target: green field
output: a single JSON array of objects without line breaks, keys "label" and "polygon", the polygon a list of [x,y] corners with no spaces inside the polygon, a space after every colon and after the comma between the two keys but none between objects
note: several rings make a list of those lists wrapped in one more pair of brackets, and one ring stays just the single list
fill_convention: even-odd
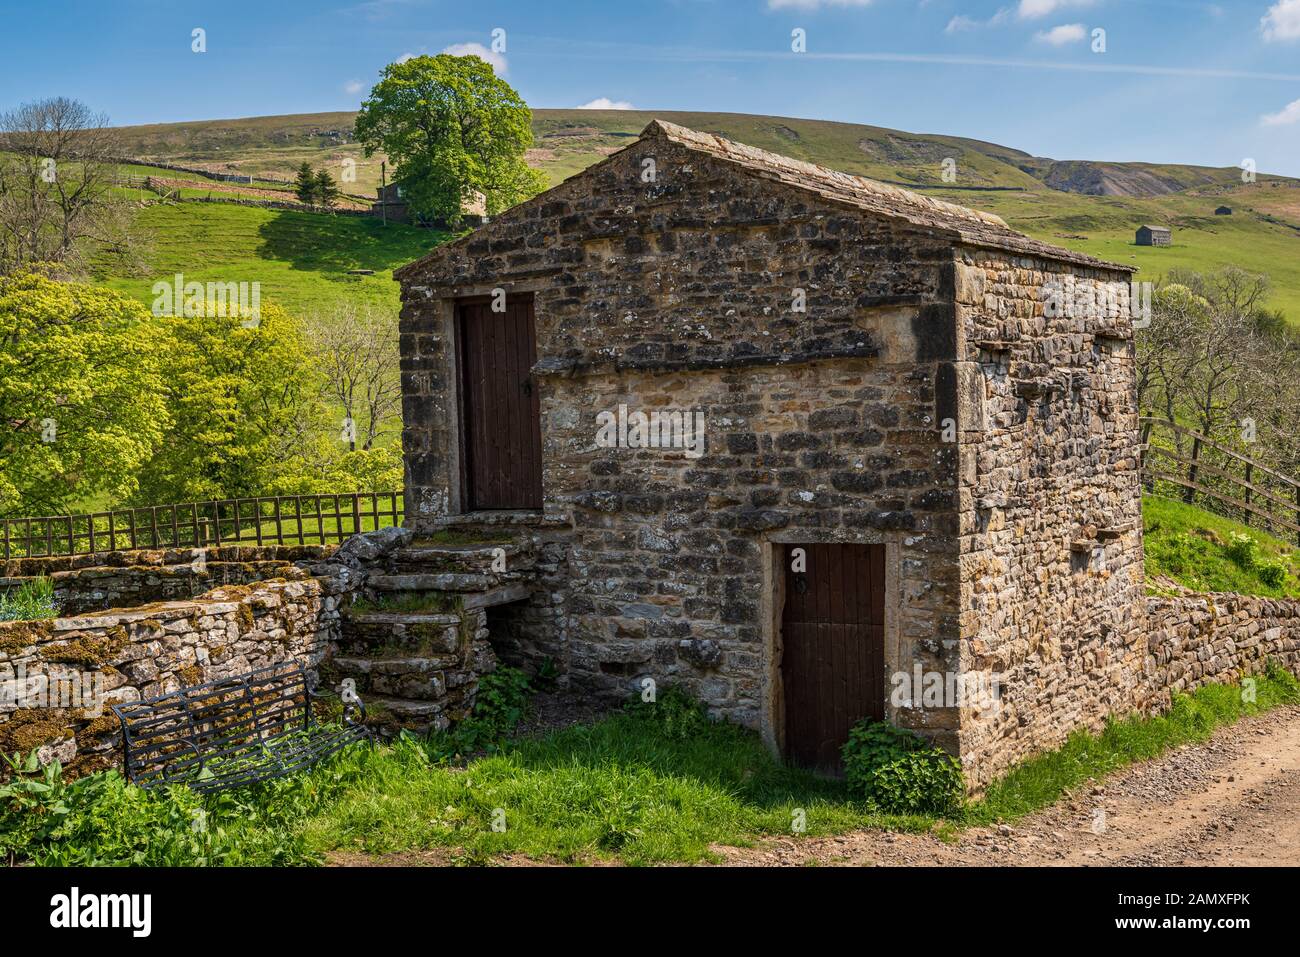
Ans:
[{"label": "green field", "polygon": [[[1256,184],[1242,185],[1239,169],[1133,163],[1061,162],[978,140],[827,121],[713,112],[534,110],[535,146],[528,159],[555,184],[628,144],[655,117],[840,170],[921,189],[925,193],[1000,215],[1012,226],[1039,239],[1140,268],[1139,280],[1155,280],[1176,267],[1210,271],[1230,264],[1270,274],[1275,290],[1270,304],[1300,323],[1300,181],[1261,174]],[[323,113],[127,127],[120,130],[124,151],[142,158],[213,166],[256,175],[290,178],[303,160],[328,169],[341,180],[345,158],[356,162],[357,182],[344,185],[349,193],[370,194],[379,181],[381,156],[365,157],[361,145],[350,141],[355,113]],[[1134,229],[1145,223],[1168,225],[1174,229],[1174,246],[1163,249],[1135,246]],[[943,187],[940,170],[947,157],[957,162],[957,189]],[[1230,218],[1213,215],[1221,203],[1234,207]],[[1061,189],[1105,191],[1108,196]],[[204,254],[215,265],[222,261],[212,252]]]},{"label": "green field", "polygon": [[[187,281],[260,282],[262,300],[278,304],[303,317],[344,301],[396,307],[399,288],[390,275],[392,270],[419,257],[448,238],[448,233],[382,222],[362,217],[266,209],[229,204],[159,203],[138,210],[138,223],[149,233],[148,270],[146,275],[120,275],[121,264],[104,252],[92,263],[97,281],[145,303],[153,303],[152,284],[182,272]],[[351,269],[375,269],[375,275],[348,275]]]}]

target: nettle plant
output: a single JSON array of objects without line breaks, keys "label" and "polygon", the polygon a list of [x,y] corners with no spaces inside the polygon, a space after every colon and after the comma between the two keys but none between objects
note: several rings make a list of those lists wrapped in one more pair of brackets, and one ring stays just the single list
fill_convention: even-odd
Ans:
[{"label": "nettle plant", "polygon": [[884,722],[865,720],[854,726],[842,750],[847,785],[853,794],[884,813],[954,816],[961,811],[964,795],[964,783],[959,763],[953,757],[912,732]]}]

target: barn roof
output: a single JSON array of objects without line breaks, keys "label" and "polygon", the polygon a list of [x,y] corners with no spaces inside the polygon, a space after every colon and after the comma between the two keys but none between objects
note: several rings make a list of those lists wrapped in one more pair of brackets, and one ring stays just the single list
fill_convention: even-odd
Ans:
[{"label": "barn roof", "polygon": [[655,119],[641,133],[641,139],[656,136],[733,163],[763,177],[889,218],[901,219],[919,227],[952,233],[962,243],[1102,268],[1134,272],[1133,267],[1115,264],[1033,239],[1009,227],[1000,217],[894,186],[730,141],[718,136]]},{"label": "barn roof", "polygon": [[[886,184],[730,141],[714,134],[698,131],[657,119],[647,124],[636,143],[660,138],[732,164],[749,173],[795,189],[811,193],[833,203],[850,206],[878,216],[904,221],[920,228],[947,234],[957,243],[1113,271],[1134,272],[1136,267],[1113,263],[1030,238],[1008,226],[1000,217]],[[394,272],[395,277],[401,280],[419,263],[432,259],[455,243],[435,249],[427,256]],[[591,167],[572,176],[566,182],[586,176]],[[493,220],[498,224],[510,217],[512,210]],[[635,148],[635,142],[619,152]]]},{"label": "barn roof", "polygon": [[1140,227],[1155,232],[1171,232],[1171,228],[1167,227],[1147,224]]}]

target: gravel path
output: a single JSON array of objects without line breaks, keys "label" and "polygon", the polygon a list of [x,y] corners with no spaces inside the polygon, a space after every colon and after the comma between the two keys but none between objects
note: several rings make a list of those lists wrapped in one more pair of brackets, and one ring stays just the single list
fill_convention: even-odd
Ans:
[{"label": "gravel path", "polygon": [[1080,787],[1051,807],[1009,826],[967,829],[948,844],[933,836],[865,831],[825,838],[773,839],[751,849],[714,848],[731,865],[778,866],[814,863],[865,866],[1167,865],[1202,866],[1300,865],[1300,707],[1284,707],[1219,730],[1204,744],[1185,746],[1162,758],[1130,768],[1103,782]]}]

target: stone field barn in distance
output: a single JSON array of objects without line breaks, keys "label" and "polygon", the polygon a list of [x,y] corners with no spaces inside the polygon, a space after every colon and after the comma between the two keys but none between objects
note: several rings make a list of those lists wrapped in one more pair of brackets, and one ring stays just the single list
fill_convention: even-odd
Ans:
[{"label": "stone field barn in distance", "polygon": [[[449,526],[492,526],[542,542],[530,598],[491,609],[498,650],[508,660],[553,660],[574,690],[624,697],[646,679],[685,686],[718,714],[759,729],[771,746],[801,763],[831,769],[851,724],[869,715],[921,732],[958,756],[976,789],[1021,756],[1060,743],[1070,730],[1142,706],[1146,629],[1142,573],[1138,419],[1127,269],[1026,238],[992,216],[657,121],[627,148],[396,273],[404,290],[401,328],[407,523],[419,537]],[[1103,298],[1119,309],[1051,309],[1043,290],[1057,286]],[[993,699],[934,685],[952,675],[996,680]]]}]

